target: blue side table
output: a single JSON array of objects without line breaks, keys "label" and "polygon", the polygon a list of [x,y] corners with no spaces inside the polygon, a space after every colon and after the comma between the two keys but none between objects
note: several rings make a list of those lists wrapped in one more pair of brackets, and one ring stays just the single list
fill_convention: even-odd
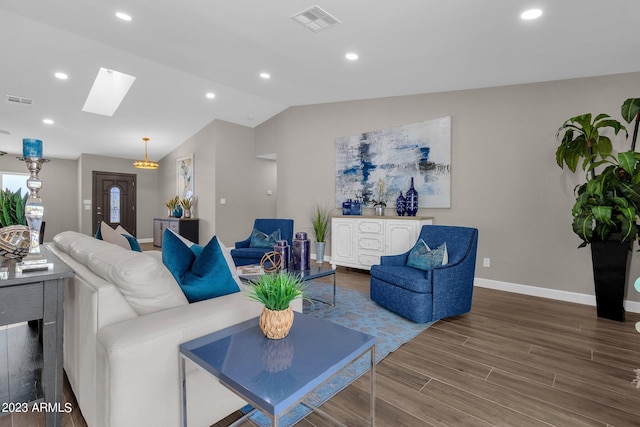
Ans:
[{"label": "blue side table", "polygon": [[[300,403],[314,410],[319,414],[330,418],[327,414],[310,405],[305,404],[304,399],[318,386],[368,352],[371,357],[370,377],[371,389],[370,411],[371,425],[375,426],[375,337],[364,333],[347,328],[326,320],[316,318],[296,312],[292,329],[286,338],[279,340],[270,340],[265,337],[258,326],[258,317],[179,345],[182,412],[182,426],[187,427],[186,394],[186,364],[187,360],[219,379],[221,383],[269,417],[274,427],[278,426],[279,417]],[[282,355],[287,353],[291,354],[290,359]]]}]

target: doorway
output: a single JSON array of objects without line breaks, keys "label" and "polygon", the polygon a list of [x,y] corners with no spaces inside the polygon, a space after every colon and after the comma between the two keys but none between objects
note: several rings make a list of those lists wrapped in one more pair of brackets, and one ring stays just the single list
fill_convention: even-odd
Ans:
[{"label": "doorway", "polygon": [[119,173],[107,172],[93,171],[93,194],[92,229],[95,233],[101,220],[113,227],[121,226],[134,236],[136,236],[136,175]]}]

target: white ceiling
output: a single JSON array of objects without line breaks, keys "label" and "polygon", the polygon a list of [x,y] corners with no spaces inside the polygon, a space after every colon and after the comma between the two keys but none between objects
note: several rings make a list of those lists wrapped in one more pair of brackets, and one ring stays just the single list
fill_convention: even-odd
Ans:
[{"label": "white ceiling", "polygon": [[[0,0],[0,150],[20,155],[22,137],[43,139],[45,156],[74,159],[82,153],[137,159],[143,157],[142,137],[149,137],[149,159],[160,159],[215,118],[254,127],[291,106],[495,86],[640,71],[640,5],[637,0],[331,0],[132,0],[100,1]],[[137,80],[112,118],[80,111],[100,66],[135,76]],[[316,4],[343,22],[339,25],[315,34],[291,20],[290,16]],[[543,8],[544,14],[536,21],[520,21],[520,12],[532,7]],[[35,99],[34,107],[7,105],[6,94]],[[114,17],[116,10],[131,14],[134,20],[126,23]],[[63,82],[53,77],[55,71],[66,71],[70,78]],[[361,59],[349,63],[343,55],[354,50]],[[273,77],[266,82],[257,75],[266,70]],[[211,91],[217,95],[213,100],[206,99],[204,93]],[[45,116],[56,121],[54,125],[43,125]],[[638,96],[630,87],[630,96]]]}]

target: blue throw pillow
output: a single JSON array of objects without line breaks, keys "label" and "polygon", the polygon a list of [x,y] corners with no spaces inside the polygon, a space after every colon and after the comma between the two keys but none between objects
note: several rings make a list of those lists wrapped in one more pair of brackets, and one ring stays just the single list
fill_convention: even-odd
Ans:
[{"label": "blue throw pillow", "polygon": [[252,248],[268,248],[273,249],[277,242],[277,241],[281,239],[281,234],[280,229],[276,230],[269,235],[256,229],[253,229],[251,237],[250,246]]},{"label": "blue throw pillow", "polygon": [[420,239],[411,250],[408,257],[406,265],[421,270],[429,270],[439,266],[446,265],[448,261],[448,255],[446,247],[446,243],[444,243],[434,250],[431,250],[427,244],[421,239]]},{"label": "blue throw pillow", "polygon": [[[163,234],[162,257],[163,262],[175,278],[190,303],[230,294],[240,290],[232,275],[216,236],[214,236],[206,246],[202,247],[198,245],[187,246],[179,237],[166,228]],[[194,251],[193,246],[197,246]]]},{"label": "blue throw pillow", "polygon": [[136,238],[131,235],[127,234],[120,234],[126,238],[130,246],[132,251],[142,252],[142,250]]}]

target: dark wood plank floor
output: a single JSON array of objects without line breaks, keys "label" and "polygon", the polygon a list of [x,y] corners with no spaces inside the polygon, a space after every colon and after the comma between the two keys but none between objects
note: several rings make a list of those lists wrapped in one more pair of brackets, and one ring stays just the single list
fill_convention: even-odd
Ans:
[{"label": "dark wood plank floor", "polygon": [[[640,315],[629,313],[624,323],[598,319],[592,307],[480,288],[475,288],[471,313],[439,321],[376,365],[376,426],[640,426],[640,390],[630,383],[635,377],[634,369],[640,368],[640,335],[635,330],[635,322],[640,320]],[[347,426],[369,426],[369,377],[365,375],[321,407]],[[338,269],[338,281],[340,285],[368,292],[369,275],[355,270]],[[320,416],[312,414],[297,425],[304,427],[333,425]],[[215,425],[227,426],[237,415]]]},{"label": "dark wood plank floor", "polygon": [[[598,319],[592,307],[479,288],[474,291],[472,313],[440,321],[387,357],[377,365],[376,426],[640,426],[640,391],[630,383],[635,377],[634,369],[640,368],[640,337],[634,326],[640,315],[629,313],[624,323]],[[323,409],[348,426],[369,426],[369,377],[365,375],[323,405]],[[369,277],[366,272],[338,268],[338,285],[368,292]],[[0,417],[0,427],[45,425],[41,419],[30,413]],[[73,404],[74,412],[63,417],[63,426],[81,427],[85,425],[70,388],[65,381],[65,398]],[[320,416],[312,414],[297,425],[322,427],[332,425]],[[239,414],[233,414],[214,426],[228,426]]]}]

